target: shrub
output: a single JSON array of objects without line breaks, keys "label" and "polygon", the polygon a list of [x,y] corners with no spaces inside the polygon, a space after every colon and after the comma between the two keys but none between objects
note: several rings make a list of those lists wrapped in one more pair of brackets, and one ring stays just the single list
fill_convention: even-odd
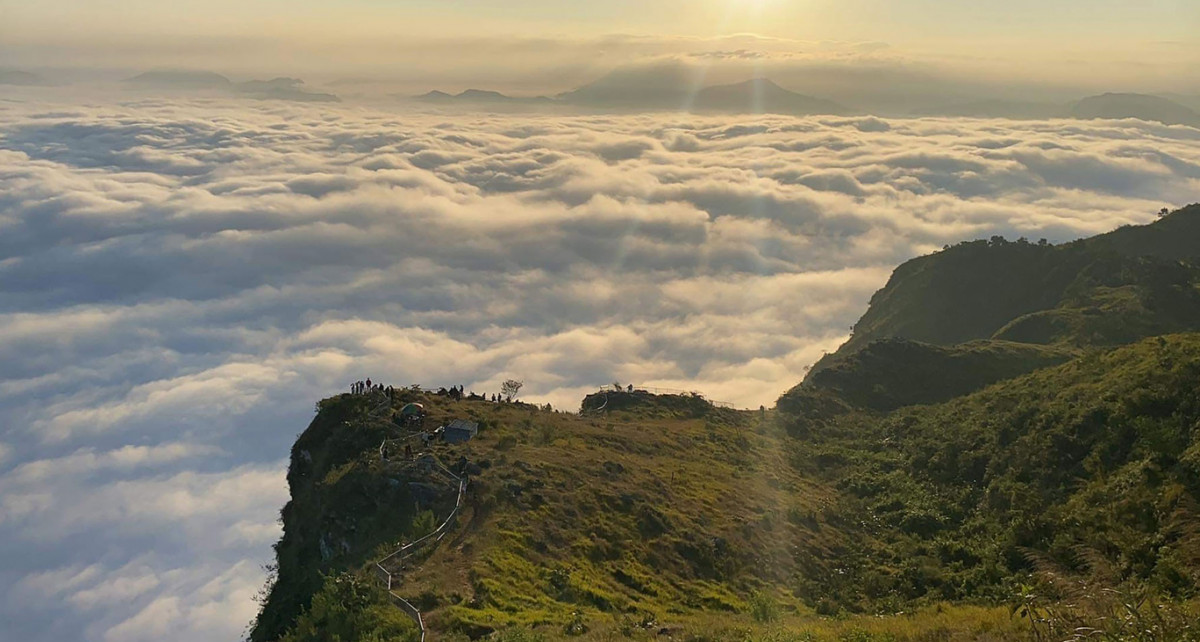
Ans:
[{"label": "shrub", "polygon": [[780,617],[780,610],[778,605],[774,599],[768,595],[760,591],[756,591],[751,595],[747,601],[750,613],[754,620],[760,623],[768,623],[777,621]]}]

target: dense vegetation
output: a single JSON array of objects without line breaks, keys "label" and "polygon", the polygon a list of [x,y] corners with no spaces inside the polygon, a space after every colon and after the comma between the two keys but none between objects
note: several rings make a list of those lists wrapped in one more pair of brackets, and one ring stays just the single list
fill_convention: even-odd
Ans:
[{"label": "dense vegetation", "polygon": [[804,447],[795,449],[796,466],[839,487],[838,508],[870,525],[863,554],[831,591],[852,608],[867,609],[882,600],[899,608],[910,599],[1003,599],[1014,591],[1013,582],[1034,567],[1027,556],[1032,550],[1070,570],[1103,559],[1121,580],[1143,581],[1168,596],[1191,597],[1200,582],[1200,541],[1190,538],[1200,520],[1194,502],[1200,495],[1200,334],[1161,336],[1107,353],[1093,352],[1064,365],[1005,382],[943,404],[902,409],[884,417],[861,413],[845,413],[818,425],[804,424]]},{"label": "dense vegetation", "polygon": [[469,501],[452,536],[404,573],[401,592],[421,609],[438,639],[648,639],[661,636],[693,640],[1196,640],[1200,551],[1200,271],[1189,257],[1200,244],[1200,207],[1191,206],[1155,223],[1061,246],[996,239],[967,243],[904,264],[875,298],[846,346],[824,359],[769,412],[717,409],[698,397],[626,392],[588,396],[581,414],[405,390],[384,411],[362,394],[327,398],[293,450],[277,570],[251,640],[405,640],[415,634],[369,572],[371,562],[432,527],[447,498],[420,493],[421,483],[380,462],[379,442],[405,432],[391,418],[406,401],[423,401],[435,426],[457,416],[480,422],[480,435],[466,444],[433,446],[441,461],[472,461]]}]

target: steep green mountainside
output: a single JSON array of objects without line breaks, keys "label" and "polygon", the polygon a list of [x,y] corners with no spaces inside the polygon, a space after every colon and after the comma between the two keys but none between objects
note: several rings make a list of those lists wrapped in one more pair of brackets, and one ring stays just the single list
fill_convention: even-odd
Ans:
[{"label": "steep green mountainside", "polygon": [[1200,253],[1200,206],[1194,205],[1175,212],[1148,226],[1128,226],[1104,235],[1058,246],[1042,243],[1012,242],[999,238],[962,243],[935,254],[911,260],[897,268],[886,286],[874,295],[865,314],[855,326],[849,342],[814,366],[810,377],[875,341],[897,338],[944,346],[990,339],[1076,347],[1122,345],[1151,335],[1200,329],[1200,269],[1188,259]]},{"label": "steep green mountainside", "polygon": [[1093,249],[1107,249],[1131,256],[1149,256],[1172,260],[1188,260],[1195,264],[1200,257],[1200,204],[1194,204],[1174,212],[1150,225],[1140,226],[1126,226],[1112,232],[1087,239],[1081,242]]},{"label": "steep green mountainside", "polygon": [[783,418],[803,439],[792,442],[795,467],[841,489],[835,509],[871,525],[866,545],[835,592],[847,603],[907,598],[972,599],[1003,596],[1013,590],[1012,579],[1030,569],[1028,554],[1035,551],[1071,569],[1085,559],[1103,559],[1119,578],[1145,581],[1167,594],[1194,595],[1200,580],[1200,389],[1200,334],[1160,336],[1106,353],[1093,352],[1062,365],[1038,371],[938,405],[908,407],[887,415],[849,411],[819,424]]},{"label": "steep green mountainside", "polygon": [[1062,363],[1077,355],[1077,351],[1066,347],[1034,345],[1004,341],[976,341],[946,347],[902,339],[886,339],[873,342],[821,368],[806,381],[785,393],[778,401],[778,409],[794,414],[804,414],[811,410],[822,410],[827,413],[854,409],[888,411],[905,406],[941,402],[1037,369]]}]

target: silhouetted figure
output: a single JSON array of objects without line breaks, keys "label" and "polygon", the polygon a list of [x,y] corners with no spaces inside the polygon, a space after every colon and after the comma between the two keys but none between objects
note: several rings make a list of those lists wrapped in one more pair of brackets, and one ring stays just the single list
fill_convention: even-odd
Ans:
[{"label": "silhouetted figure", "polygon": [[366,385],[368,388],[372,387],[372,383],[370,379],[368,378],[366,381]]}]

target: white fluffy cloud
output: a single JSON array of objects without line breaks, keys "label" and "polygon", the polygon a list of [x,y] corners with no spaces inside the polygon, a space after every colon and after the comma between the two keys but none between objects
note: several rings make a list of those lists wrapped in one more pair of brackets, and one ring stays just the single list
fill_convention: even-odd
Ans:
[{"label": "white fluffy cloud", "polygon": [[507,376],[525,379],[528,398],[572,409],[593,386],[614,380],[697,390],[748,407],[772,403],[825,350],[834,349],[896,263],[960,240],[997,234],[1065,240],[1151,219],[1160,207],[1200,199],[1200,130],[1127,121],[882,120],[874,118],[701,117],[681,114],[553,116],[389,112],[356,107],[210,101],[50,104],[33,97],[0,103],[0,427],[0,578],[10,587],[0,609],[21,639],[140,640],[170,630],[173,640],[235,637],[253,611],[252,596],[278,530],[275,518],[286,497],[281,458],[311,415],[312,402],[359,378],[494,391]]}]

